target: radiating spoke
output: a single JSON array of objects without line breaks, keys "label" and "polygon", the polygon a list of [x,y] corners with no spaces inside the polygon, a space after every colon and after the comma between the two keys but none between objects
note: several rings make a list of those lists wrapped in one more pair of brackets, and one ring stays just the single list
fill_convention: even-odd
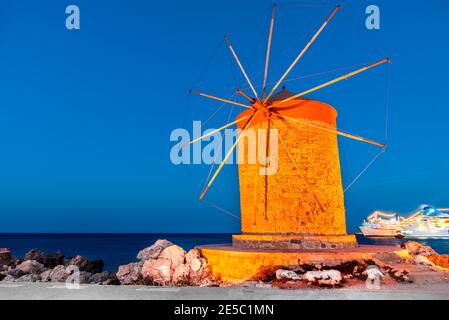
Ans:
[{"label": "radiating spoke", "polygon": [[183,145],[182,144],[182,148],[189,145],[201,140],[214,134],[233,125],[242,122],[252,116],[248,115],[240,118],[236,120],[221,127],[210,132],[191,141]]},{"label": "radiating spoke", "polygon": [[224,38],[232,53],[237,63],[247,82],[254,94],[257,100],[259,100],[257,93],[245,70],[242,65],[233,47],[227,37],[225,36]]},{"label": "radiating spoke", "polygon": [[266,87],[268,72],[269,60],[271,48],[272,39],[274,24],[275,12],[276,8],[276,4],[273,5],[272,14],[270,28],[268,38],[268,42],[266,56],[265,66],[264,73],[264,77],[262,89],[262,101],[264,101],[265,91],[266,91]]},{"label": "radiating spoke", "polygon": [[251,109],[253,107],[248,105],[247,105],[237,102],[231,100],[218,97],[207,94],[193,90],[190,91],[190,92],[204,97],[219,101],[247,108]]},{"label": "radiating spoke", "polygon": [[202,200],[204,196],[210,188],[210,187],[216,178],[226,162],[230,156],[240,140],[243,134],[246,129],[251,123],[255,116],[259,111],[255,111],[250,117],[247,122],[243,127],[240,133],[232,147],[230,149],[210,180],[206,187],[203,191],[200,196],[200,200]]},{"label": "radiating spoke", "polygon": [[263,102],[266,103],[285,78],[302,57],[323,30],[336,13],[341,7],[342,6],[338,5],[334,9],[330,15],[326,20],[321,26],[304,48],[299,54],[282,76],[275,85],[270,92],[266,98],[264,98]]},{"label": "radiating spoke", "polygon": [[269,109],[274,107],[278,107],[280,105],[284,103],[298,98],[303,96],[307,94],[328,86],[340,81],[347,79],[362,72],[372,68],[386,62],[390,62],[390,58],[385,58],[373,64],[369,65],[347,74],[339,77],[335,79],[322,84],[313,88],[292,96],[281,101],[277,102],[270,106],[268,106]]},{"label": "radiating spoke", "polygon": [[331,133],[343,136],[349,138],[378,146],[384,148],[386,147],[386,144],[384,144],[368,139],[349,133],[329,128],[326,127],[303,119],[294,118],[274,112],[272,113],[276,115],[276,116],[282,118],[295,122],[308,126],[314,127],[328,132]]}]

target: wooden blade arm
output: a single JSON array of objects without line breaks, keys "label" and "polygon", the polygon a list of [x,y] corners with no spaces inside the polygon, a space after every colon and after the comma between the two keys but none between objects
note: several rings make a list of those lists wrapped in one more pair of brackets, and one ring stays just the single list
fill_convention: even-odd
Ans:
[{"label": "wooden blade arm", "polygon": [[288,98],[278,102],[270,106],[267,107],[270,108],[276,107],[284,103],[295,99],[303,96],[307,94],[328,86],[340,81],[347,79],[362,72],[372,68],[386,62],[390,62],[390,58],[385,58],[373,64],[369,65],[347,74],[330,81],[298,94],[292,96]]},{"label": "wooden blade arm", "polygon": [[214,134],[233,125],[242,122],[252,116],[248,115],[234,121],[223,126],[208,133],[189,142],[183,145],[182,145],[181,149],[182,148],[189,145],[201,140]]},{"label": "wooden blade arm", "polygon": [[266,87],[268,72],[269,60],[271,48],[272,38],[274,26],[275,13],[276,9],[276,4],[273,4],[271,21],[270,26],[270,28],[268,38],[268,42],[266,56],[264,73],[264,77],[262,89],[262,101],[264,101],[265,91],[266,91]]},{"label": "wooden blade arm", "polygon": [[219,101],[247,108],[251,109],[252,107],[253,106],[246,105],[241,103],[226,99],[214,96],[200,92],[196,91],[192,89],[190,92],[204,97]]},{"label": "wooden blade arm", "polygon": [[240,140],[242,136],[244,131],[251,123],[255,116],[259,111],[255,111],[250,117],[247,122],[243,127],[240,133],[232,147],[230,149],[210,180],[206,187],[201,194],[199,199],[202,200],[205,195],[223,167],[226,162],[230,156]]},{"label": "wooden blade arm", "polygon": [[282,118],[308,126],[314,127],[325,131],[356,140],[370,144],[371,144],[384,148],[386,147],[386,144],[384,144],[368,139],[349,133],[340,131],[325,127],[321,125],[307,121],[302,119],[294,118],[287,116],[279,114],[279,113],[274,112],[272,113],[278,117]]},{"label": "wooden blade arm", "polygon": [[255,96],[258,101],[259,99],[257,93],[245,70],[242,65],[233,47],[227,37],[225,36],[224,38],[229,48],[230,48],[231,52],[246,80]]},{"label": "wooden blade arm", "polygon": [[263,103],[266,103],[285,78],[302,57],[316,39],[320,34],[329,22],[341,7],[340,5],[337,5],[334,9],[330,15],[326,20],[321,26],[304,48],[299,54],[282,76],[275,85],[267,96],[268,97],[264,98]]}]

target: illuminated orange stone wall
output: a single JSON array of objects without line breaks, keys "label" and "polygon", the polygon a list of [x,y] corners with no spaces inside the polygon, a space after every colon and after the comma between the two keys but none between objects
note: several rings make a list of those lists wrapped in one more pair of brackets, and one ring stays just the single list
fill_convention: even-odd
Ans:
[{"label": "illuminated orange stone wall", "polygon": [[[297,170],[279,138],[278,145],[278,170],[276,174],[262,177],[259,173],[260,164],[249,164],[246,158],[239,165],[239,181],[241,209],[241,219],[242,235],[236,235],[233,239],[243,241],[246,235],[292,235],[303,236],[312,235],[333,236],[337,235],[346,236],[346,227],[344,201],[341,178],[337,136],[334,133],[288,120],[274,117],[272,121],[272,129],[276,128],[293,156],[300,170]],[[334,108],[327,104],[316,101],[303,99],[291,101],[278,112],[289,117],[305,120],[330,129],[335,129],[337,113]],[[267,128],[266,118],[261,114],[258,118],[254,119],[251,125],[253,129]],[[246,139],[238,146],[246,151],[257,148],[255,140]],[[244,111],[239,117],[247,115],[249,111]],[[352,235],[350,242],[356,242]]]}]

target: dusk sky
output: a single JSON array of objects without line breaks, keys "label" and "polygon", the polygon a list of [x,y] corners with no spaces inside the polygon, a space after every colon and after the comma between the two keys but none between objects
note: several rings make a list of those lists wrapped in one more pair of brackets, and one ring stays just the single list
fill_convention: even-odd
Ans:
[{"label": "dusk sky", "polygon": [[[223,34],[228,35],[254,83],[258,86],[262,83],[267,34],[272,1],[102,1],[98,0],[36,1],[3,1],[0,10],[0,232],[240,232],[239,220],[197,200],[209,171],[208,165],[173,165],[170,160],[170,133],[177,128],[192,130],[192,120],[206,120],[221,104],[188,93],[191,88],[228,98],[238,86],[246,85],[223,40]],[[345,195],[348,229],[354,232],[361,221],[372,211],[378,209],[407,214],[423,203],[449,208],[449,112],[447,78],[449,71],[449,4],[448,0],[416,1],[341,1],[342,8],[290,74],[288,78],[305,78],[284,83],[289,91],[300,92],[385,57],[391,57],[393,65],[385,64],[307,96],[330,104],[337,109],[339,129],[382,142],[386,140],[386,101],[389,106],[387,150]],[[276,81],[338,3],[337,1],[279,1],[275,26],[268,82]],[[378,147],[339,137],[343,182],[345,187],[379,151]],[[210,203],[239,216],[239,197],[236,165],[226,165],[205,199]],[[225,105],[203,129],[217,128],[236,116],[239,110]],[[77,4],[81,12],[81,30],[67,30],[65,9],[68,4]],[[365,9],[370,3],[380,7],[380,30],[367,30]]]}]

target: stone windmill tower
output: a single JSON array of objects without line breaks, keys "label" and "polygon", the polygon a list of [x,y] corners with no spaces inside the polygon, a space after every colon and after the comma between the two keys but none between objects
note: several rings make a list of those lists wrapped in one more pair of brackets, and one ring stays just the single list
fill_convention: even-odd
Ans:
[{"label": "stone windmill tower", "polygon": [[[228,248],[203,249],[203,253],[215,266],[215,270],[226,273],[234,263],[233,271],[237,274],[228,274],[227,278],[244,278],[255,271],[254,267],[241,268],[242,263],[257,267],[263,264],[281,263],[278,252],[276,258],[264,255],[269,254],[269,250],[311,250],[351,248],[357,246],[355,236],[347,235],[343,191],[341,177],[337,135],[342,136],[378,146],[384,150],[387,145],[339,130],[336,125],[337,111],[331,106],[323,102],[307,99],[305,95],[343,80],[386,62],[390,60],[386,58],[300,93],[292,93],[283,88],[276,93],[280,85],[341,7],[336,7],[273,87],[267,94],[267,78],[276,7],[274,5],[269,33],[263,84],[260,96],[254,87],[229,40],[225,37],[227,43],[252,92],[252,97],[239,88],[236,92],[248,100],[248,104],[232,101],[192,90],[192,92],[205,97],[246,108],[234,121],[192,142],[196,141],[233,125],[237,125],[240,130],[240,134],[220,165],[208,182],[200,197],[201,200],[210,188],[229,157],[236,148],[250,149],[247,141],[243,138],[245,131],[252,129],[264,129],[265,137],[258,136],[257,146],[266,148],[266,158],[264,162],[249,163],[239,160],[239,175],[242,234],[233,236],[233,246]],[[278,147],[276,162],[277,170],[275,174],[260,175],[260,168],[267,165],[270,146],[276,141]],[[285,256],[285,262],[291,258],[292,254]],[[236,256],[244,260],[235,262]],[[248,255],[248,249],[253,250],[252,255]]]}]

